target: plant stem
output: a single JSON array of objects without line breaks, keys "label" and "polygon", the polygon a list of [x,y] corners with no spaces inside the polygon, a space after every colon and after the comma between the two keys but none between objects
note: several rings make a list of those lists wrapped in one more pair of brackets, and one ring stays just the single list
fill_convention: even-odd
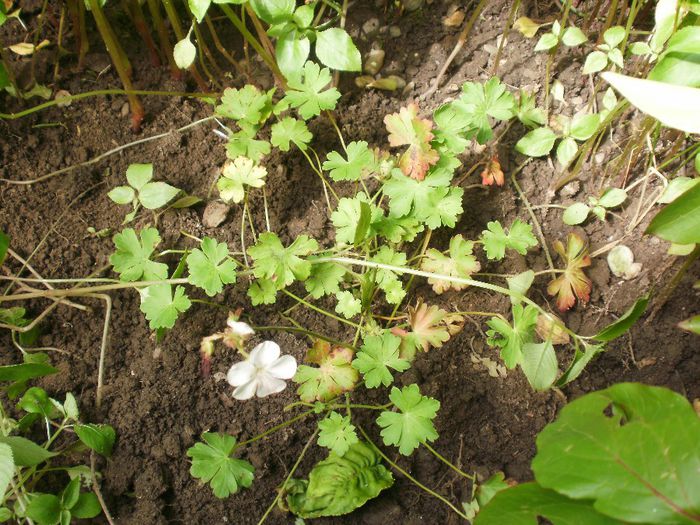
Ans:
[{"label": "plant stem", "polygon": [[15,294],[8,296],[0,296],[0,303],[5,302],[16,301],[39,298],[77,296],[84,296],[92,293],[122,289],[133,288],[139,288],[153,285],[164,284],[176,285],[189,283],[187,278],[179,278],[177,279],[169,279],[157,281],[146,281],[124,282],[92,287],[82,287],[67,289],[52,289],[39,292],[34,292]]},{"label": "plant stem", "polygon": [[305,334],[309,337],[323,340],[337,346],[341,346],[355,351],[357,350],[354,346],[315,332],[299,327],[277,326],[252,326],[253,329],[257,331],[281,331]]},{"label": "plant stem", "polygon": [[357,426],[364,437],[375,450],[387,463],[417,486],[432,496],[438,499],[447,505],[462,518],[466,520],[468,517],[453,505],[449,500],[422,484],[410,474],[388,458],[371,439],[362,427]]},{"label": "plant stem", "polygon": [[335,320],[353,327],[357,329],[360,325],[351,321],[345,319],[329,312],[308,302],[285,289],[283,289],[282,292],[307,307],[319,313],[327,316]]},{"label": "plant stem", "polygon": [[449,467],[460,475],[468,479],[473,482],[476,482],[476,479],[474,475],[471,475],[464,472],[441,455],[426,442],[423,442],[422,445],[429,450],[432,454]]},{"label": "plant stem", "polygon": [[259,521],[257,525],[262,525],[276,505],[289,481],[299,466],[308,449],[315,439],[319,431],[317,428],[306,443],[301,453],[280,488],[277,492],[276,496]]},{"label": "plant stem", "polygon": [[237,444],[237,447],[242,447],[248,445],[266,437],[303,419],[314,412],[315,408],[302,413],[296,416],[291,419],[277,425],[247,440],[241,442]]},{"label": "plant stem", "polygon": [[[130,76],[130,66],[125,60],[125,55],[100,5],[99,0],[88,0],[90,5],[91,11],[94,17],[97,27],[111,57],[121,81],[127,91],[132,93],[127,95],[132,113],[132,130],[138,131],[145,112],[138,97],[134,95],[134,91]],[[4,118],[1,114],[0,118]]]},{"label": "plant stem", "polygon": [[147,0],[148,8],[159,39],[161,50],[166,56],[170,69],[172,77],[178,80],[182,78],[182,73],[175,62],[173,54],[173,50],[167,29],[163,21],[159,4],[157,0]]}]

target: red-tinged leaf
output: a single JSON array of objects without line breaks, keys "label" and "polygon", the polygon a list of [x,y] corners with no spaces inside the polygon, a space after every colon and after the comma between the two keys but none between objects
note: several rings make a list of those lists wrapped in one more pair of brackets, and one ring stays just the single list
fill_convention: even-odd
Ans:
[{"label": "red-tinged leaf", "polygon": [[503,186],[505,181],[503,172],[497,155],[494,155],[490,160],[487,166],[481,174],[482,180],[482,184],[488,186],[495,184],[499,186]]},{"label": "red-tinged leaf", "polygon": [[310,402],[317,400],[326,402],[343,393],[352,390],[359,378],[358,371],[350,365],[355,354],[349,348],[339,347],[332,347],[328,342],[316,340],[312,348],[307,352],[306,361],[310,363],[318,365],[318,367],[300,365],[293,380],[300,385],[297,391],[303,401]]},{"label": "red-tinged leaf", "polygon": [[591,282],[585,274],[582,269],[590,265],[591,261],[585,241],[578,235],[570,233],[567,238],[567,244],[566,249],[560,241],[555,241],[554,248],[566,264],[563,275],[561,274],[549,284],[547,291],[552,296],[557,295],[556,304],[560,311],[566,311],[574,305],[577,299],[582,302],[586,302],[590,299]]},{"label": "red-tinged leaf", "polygon": [[401,357],[409,360],[413,359],[417,350],[428,351],[431,347],[439,348],[463,328],[464,320],[462,316],[450,313],[434,305],[430,307],[419,300],[415,307],[408,307],[408,323],[411,331],[396,327],[391,330],[393,334],[402,338]]},{"label": "red-tinged leaf", "polygon": [[384,122],[389,133],[389,144],[393,147],[408,145],[408,149],[402,154],[399,160],[399,166],[404,174],[418,180],[423,180],[430,166],[435,164],[439,159],[439,153],[431,147],[430,142],[433,138],[431,130],[433,126],[432,120],[418,118],[418,106],[410,103],[407,107],[400,108],[400,112],[385,116]]}]

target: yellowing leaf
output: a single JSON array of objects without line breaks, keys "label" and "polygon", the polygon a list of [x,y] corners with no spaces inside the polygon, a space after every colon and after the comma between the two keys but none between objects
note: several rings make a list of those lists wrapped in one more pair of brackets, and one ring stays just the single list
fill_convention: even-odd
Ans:
[{"label": "yellowing leaf", "polygon": [[429,144],[433,137],[432,129],[433,123],[427,119],[422,119],[417,116],[418,108],[416,104],[410,104],[406,107],[401,108],[399,112],[385,116],[384,122],[389,133],[389,144],[393,147],[405,145],[409,146],[399,159],[399,166],[404,174],[418,180],[423,180],[428,169],[439,160],[439,153]]},{"label": "yellowing leaf", "polygon": [[512,27],[517,30],[527,38],[533,38],[541,26],[529,18],[527,17],[519,17],[515,22]]},{"label": "yellowing leaf", "polygon": [[551,281],[547,288],[548,294],[552,296],[557,295],[557,306],[561,312],[571,308],[575,303],[577,298],[584,303],[589,300],[592,283],[581,269],[590,265],[591,261],[586,244],[582,238],[574,233],[570,233],[567,238],[567,244],[566,249],[561,241],[555,241],[554,248],[566,264],[563,274]]}]

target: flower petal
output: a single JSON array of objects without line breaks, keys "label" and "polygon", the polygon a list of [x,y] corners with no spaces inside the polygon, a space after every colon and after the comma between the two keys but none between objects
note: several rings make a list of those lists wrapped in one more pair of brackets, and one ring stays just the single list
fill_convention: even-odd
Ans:
[{"label": "flower petal", "polygon": [[261,374],[258,380],[257,391],[256,393],[258,397],[265,397],[269,395],[283,391],[286,387],[286,383],[284,380],[276,378],[269,374]]},{"label": "flower petal", "polygon": [[229,370],[227,374],[227,382],[232,386],[236,387],[252,381],[256,375],[256,368],[248,361],[242,361],[233,365]]},{"label": "flower petal", "polygon": [[228,320],[227,323],[228,326],[234,334],[244,337],[253,335],[255,333],[253,329],[246,322]]},{"label": "flower petal", "polygon": [[260,383],[258,379],[254,379],[237,387],[233,392],[232,396],[236,399],[241,400],[247,400],[252,398],[256,392],[257,388],[259,391],[259,383]]},{"label": "flower petal", "polygon": [[259,368],[266,368],[274,362],[280,355],[280,347],[273,341],[266,341],[256,346],[250,353],[249,361],[255,366]]},{"label": "flower petal", "polygon": [[266,368],[266,372],[272,376],[281,379],[290,379],[295,375],[297,368],[297,363],[295,358],[289,355],[283,355]]}]

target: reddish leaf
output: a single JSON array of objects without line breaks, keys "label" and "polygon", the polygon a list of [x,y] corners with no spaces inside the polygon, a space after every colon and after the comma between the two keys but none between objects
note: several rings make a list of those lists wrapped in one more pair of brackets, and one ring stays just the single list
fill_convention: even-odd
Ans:
[{"label": "reddish leaf", "polygon": [[427,119],[422,119],[417,116],[418,108],[416,104],[410,104],[406,107],[401,108],[399,112],[385,116],[384,122],[389,133],[389,144],[393,147],[408,145],[408,149],[402,154],[399,160],[399,166],[404,174],[418,180],[423,180],[428,169],[439,160],[439,153],[431,147],[430,142],[433,138],[432,130],[433,122]]},{"label": "reddish leaf", "polygon": [[428,351],[431,347],[439,348],[463,327],[464,321],[463,316],[452,314],[434,305],[430,307],[419,300],[415,307],[408,307],[408,323],[411,331],[396,327],[391,330],[393,334],[402,338],[401,353],[401,358],[412,360],[417,350]]},{"label": "reddish leaf", "polygon": [[482,184],[488,186],[495,184],[499,186],[503,186],[505,181],[503,172],[497,155],[494,155],[490,160],[486,168],[481,172]]},{"label": "reddish leaf", "polygon": [[554,248],[564,261],[566,265],[563,273],[549,284],[547,291],[552,296],[557,295],[556,304],[560,311],[565,311],[571,308],[575,303],[577,298],[582,302],[586,302],[590,299],[591,282],[581,269],[591,265],[591,261],[585,241],[578,235],[570,233],[567,238],[567,244],[566,249],[560,241],[555,241]]}]

